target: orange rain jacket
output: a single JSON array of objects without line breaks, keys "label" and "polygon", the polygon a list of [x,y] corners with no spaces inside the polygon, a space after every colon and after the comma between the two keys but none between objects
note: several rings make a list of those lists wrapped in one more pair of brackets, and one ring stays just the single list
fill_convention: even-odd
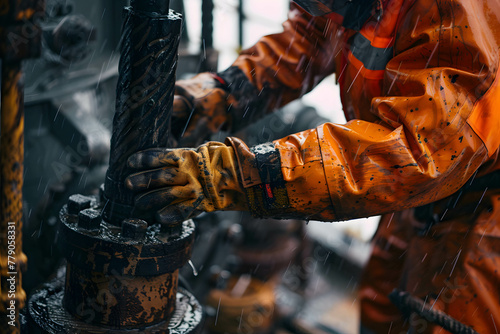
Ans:
[{"label": "orange rain jacket", "polygon": [[[313,17],[293,4],[282,33],[264,37],[254,46],[242,52],[231,68],[219,74],[228,84],[226,88],[242,103],[230,112],[232,125],[258,118],[263,111],[279,107],[306,93],[329,74],[334,73],[340,86],[343,109],[349,122],[345,124],[327,124],[249,149],[244,143],[234,137],[227,140],[237,152],[243,184],[247,191],[251,209],[256,216],[289,217],[336,221],[400,211],[438,201],[459,191],[467,182],[498,169],[500,113],[495,113],[495,107],[500,105],[500,85],[498,81],[500,34],[500,2],[484,0],[411,0],[351,1],[337,0],[342,4],[337,11],[324,16]],[[406,211],[384,219],[376,238],[374,254],[370,261],[361,291],[363,325],[375,332],[397,330],[412,323],[404,322],[385,297],[395,287],[406,289],[463,322],[481,333],[493,333],[500,328],[499,273],[500,255],[498,217],[494,209],[500,193],[491,188],[475,196],[462,196],[486,205],[454,216],[466,221],[446,220],[426,232],[427,239],[418,234]],[[443,291],[458,291],[448,303],[438,300]],[[435,326],[426,323],[424,332],[438,331]],[[483,224],[472,223],[482,214]],[[440,246],[440,259],[432,256]],[[449,236],[454,227],[461,233]],[[423,284],[423,277],[433,284]],[[407,278],[412,269],[415,277]],[[435,283],[438,275],[445,277]]]}]

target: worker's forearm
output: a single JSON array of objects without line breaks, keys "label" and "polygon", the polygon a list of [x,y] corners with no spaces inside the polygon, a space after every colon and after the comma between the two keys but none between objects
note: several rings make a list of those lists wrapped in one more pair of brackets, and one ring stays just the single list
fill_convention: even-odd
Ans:
[{"label": "worker's forearm", "polygon": [[227,84],[227,89],[238,102],[237,108],[230,108],[229,112],[232,118],[232,129],[238,129],[276,108],[280,107],[301,96],[308,92],[328,75],[334,72],[336,49],[341,43],[335,43],[338,38],[338,25],[324,17],[312,17],[297,6],[292,4],[288,19],[283,25],[283,32],[263,37],[252,47],[243,51],[231,67],[219,74]]}]

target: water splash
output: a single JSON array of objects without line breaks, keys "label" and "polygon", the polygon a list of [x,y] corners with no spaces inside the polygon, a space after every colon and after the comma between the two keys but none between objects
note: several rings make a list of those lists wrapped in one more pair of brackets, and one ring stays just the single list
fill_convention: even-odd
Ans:
[{"label": "water splash", "polygon": [[188,263],[192,269],[193,273],[193,274],[195,277],[199,275],[197,274],[199,274],[192,261],[190,260],[188,260]]}]

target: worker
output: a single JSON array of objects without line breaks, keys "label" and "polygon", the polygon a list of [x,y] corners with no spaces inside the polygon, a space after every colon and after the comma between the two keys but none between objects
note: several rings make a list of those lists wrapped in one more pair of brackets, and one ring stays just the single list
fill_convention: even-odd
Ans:
[{"label": "worker", "polygon": [[[500,34],[500,2],[484,0],[298,0],[292,3],[283,32],[263,37],[252,47],[241,52],[231,67],[219,73],[202,73],[189,80],[178,81],[174,101],[173,131],[179,138],[180,147],[196,147],[206,137],[221,130],[234,131],[305,94],[332,72],[340,86],[343,110],[348,120],[346,124],[327,124],[250,148],[241,139],[229,138],[224,143],[208,142],[196,148],[151,149],[132,155],[128,163],[134,171],[126,181],[128,187],[137,193],[136,204],[143,209],[157,210],[158,221],[165,223],[187,219],[200,213],[221,210],[247,210],[257,217],[312,219],[331,222],[383,214],[374,241],[374,247],[360,283],[361,333],[435,333],[458,332],[499,333],[500,322],[500,185],[497,179],[500,117],[495,111],[500,104],[499,62]],[[398,307],[389,296],[395,288],[410,297]]]}]

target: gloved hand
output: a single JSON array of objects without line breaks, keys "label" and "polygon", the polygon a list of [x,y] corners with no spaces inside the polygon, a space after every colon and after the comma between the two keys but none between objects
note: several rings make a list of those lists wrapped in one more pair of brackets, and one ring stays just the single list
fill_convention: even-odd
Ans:
[{"label": "gloved hand", "polygon": [[232,147],[216,142],[210,142],[195,149],[172,149],[162,148],[145,150],[132,155],[128,161],[129,167],[138,171],[126,179],[126,186],[139,194],[135,198],[136,207],[142,210],[157,210],[157,221],[163,224],[179,222],[194,217],[203,212],[209,212],[219,210],[236,210],[240,211],[249,210],[244,189],[239,180],[238,163]]},{"label": "gloved hand", "polygon": [[223,83],[218,81],[216,75],[207,73],[201,73],[190,79],[177,81],[175,87],[174,104],[172,118],[172,128],[173,136],[177,142],[177,147],[195,147],[201,144],[205,140],[209,139],[210,135],[219,132],[227,121],[228,117],[228,108],[235,103],[235,99],[224,89]]}]

